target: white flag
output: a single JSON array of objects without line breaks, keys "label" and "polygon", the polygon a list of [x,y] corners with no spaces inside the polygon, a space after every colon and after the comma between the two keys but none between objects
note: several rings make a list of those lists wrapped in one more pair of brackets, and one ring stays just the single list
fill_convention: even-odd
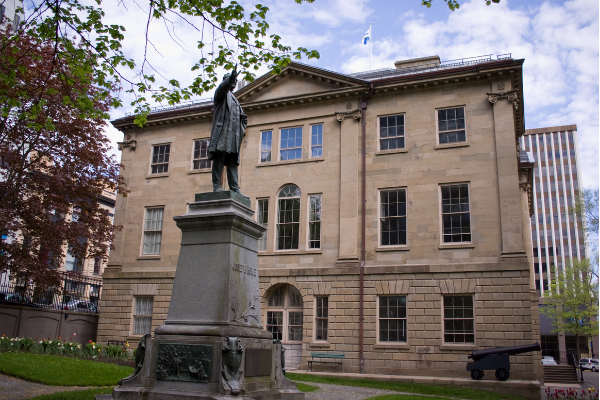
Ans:
[{"label": "white flag", "polygon": [[368,41],[372,40],[371,39],[371,25],[366,33],[363,38],[363,44],[366,45],[367,45]]}]

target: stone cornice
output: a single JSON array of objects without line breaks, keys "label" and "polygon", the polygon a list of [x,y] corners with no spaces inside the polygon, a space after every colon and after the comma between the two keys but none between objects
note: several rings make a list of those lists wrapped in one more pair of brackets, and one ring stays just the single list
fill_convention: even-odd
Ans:
[{"label": "stone cornice", "polygon": [[[387,95],[414,90],[438,89],[459,84],[468,84],[490,80],[503,76],[512,78],[515,96],[520,99],[521,107],[515,110],[515,129],[517,138],[524,134],[524,126],[522,82],[522,60],[506,60],[472,66],[419,74],[404,75],[372,82],[375,90],[373,96]],[[247,114],[311,105],[322,104],[360,97],[368,92],[367,82],[300,64],[293,63],[282,73],[303,74],[308,78],[315,79],[326,77],[331,81],[335,76],[340,87],[312,93],[258,101],[251,101],[251,92],[258,89],[262,84],[265,88],[268,82],[277,82],[282,76],[266,74],[235,93]],[[200,106],[196,108],[178,109],[149,115],[146,127],[155,127],[165,125],[198,122],[212,122],[212,106]],[[139,128],[134,124],[134,116],[111,121],[112,125],[122,131]],[[310,74],[310,68],[316,70]]]}]

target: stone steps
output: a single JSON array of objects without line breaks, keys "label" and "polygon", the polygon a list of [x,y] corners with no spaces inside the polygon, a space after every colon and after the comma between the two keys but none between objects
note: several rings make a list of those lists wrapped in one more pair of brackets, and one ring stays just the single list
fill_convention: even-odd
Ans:
[{"label": "stone steps", "polygon": [[571,383],[578,384],[577,374],[572,366],[554,365],[543,365],[544,377],[544,383]]}]

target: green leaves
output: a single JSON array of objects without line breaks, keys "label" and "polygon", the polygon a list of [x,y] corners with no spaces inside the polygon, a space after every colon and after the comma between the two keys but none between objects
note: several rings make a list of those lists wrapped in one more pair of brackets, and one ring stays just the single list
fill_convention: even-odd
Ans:
[{"label": "green leaves", "polygon": [[[145,123],[150,101],[158,102],[165,101],[171,104],[196,96],[200,96],[213,89],[220,80],[218,74],[222,69],[230,70],[236,63],[243,67],[243,78],[251,82],[255,77],[251,70],[258,71],[263,65],[279,73],[292,59],[319,58],[319,52],[301,47],[294,51],[281,43],[281,37],[276,34],[268,35],[269,25],[267,21],[268,7],[258,3],[248,12],[236,0],[150,0],[148,12],[149,24],[154,20],[172,20],[173,16],[197,31],[201,38],[196,45],[202,54],[199,60],[189,68],[199,74],[186,87],[178,80],[167,77],[166,84],[155,88],[156,78],[150,73],[145,53],[143,59],[135,60],[125,55],[123,48],[125,37],[125,27],[115,24],[107,24],[104,20],[105,14],[100,7],[101,1],[97,0],[95,5],[85,4],[78,0],[64,0],[58,4],[50,0],[43,0],[30,16],[26,29],[29,35],[36,35],[43,41],[53,41],[58,47],[67,51],[58,51],[55,55],[55,62],[71,66],[77,74],[85,72],[91,74],[94,84],[106,92],[127,85],[125,92],[136,96],[131,103],[139,114],[136,123],[141,126]],[[82,57],[75,54],[81,50],[91,55],[94,61],[85,65],[76,62]],[[123,69],[137,69],[135,79],[126,78]],[[120,99],[115,99],[112,104],[121,105]],[[77,49],[76,42],[81,43],[83,49]],[[311,4],[315,0],[303,0]]]},{"label": "green leaves", "polygon": [[[455,0],[444,0],[451,11],[454,11],[460,8],[460,4]],[[422,5],[428,7],[426,8],[431,8],[432,2],[432,0],[422,0],[421,6]],[[500,0],[484,0],[486,1],[486,5],[490,5],[493,3],[500,3]],[[299,2],[298,0],[295,1]]]}]

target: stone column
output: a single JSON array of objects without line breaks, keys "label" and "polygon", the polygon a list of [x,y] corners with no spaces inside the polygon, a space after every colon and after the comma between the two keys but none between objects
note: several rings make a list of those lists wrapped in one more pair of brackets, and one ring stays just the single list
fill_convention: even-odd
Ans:
[{"label": "stone column", "polygon": [[488,93],[489,100],[493,105],[494,127],[498,179],[502,245],[501,257],[505,258],[520,257],[526,256],[523,244],[523,233],[521,207],[521,195],[520,191],[517,165],[518,159],[514,121],[514,108],[519,106],[515,91],[511,90],[511,80],[508,78],[491,81],[492,93]]},{"label": "stone column", "polygon": [[[530,290],[536,291],[535,280],[535,273],[533,256],[532,251],[532,237],[531,233],[530,210],[529,197],[531,188],[531,184],[529,181],[529,169],[519,169],[519,184],[521,196],[521,209],[522,221],[523,243],[530,269]],[[532,165],[530,169],[534,169]]]},{"label": "stone column", "polygon": [[359,149],[360,124],[356,122],[360,120],[360,111],[357,112],[341,113],[337,115],[337,119],[340,123],[340,172],[341,176],[340,183],[340,223],[339,250],[338,263],[358,263],[359,191]]}]

